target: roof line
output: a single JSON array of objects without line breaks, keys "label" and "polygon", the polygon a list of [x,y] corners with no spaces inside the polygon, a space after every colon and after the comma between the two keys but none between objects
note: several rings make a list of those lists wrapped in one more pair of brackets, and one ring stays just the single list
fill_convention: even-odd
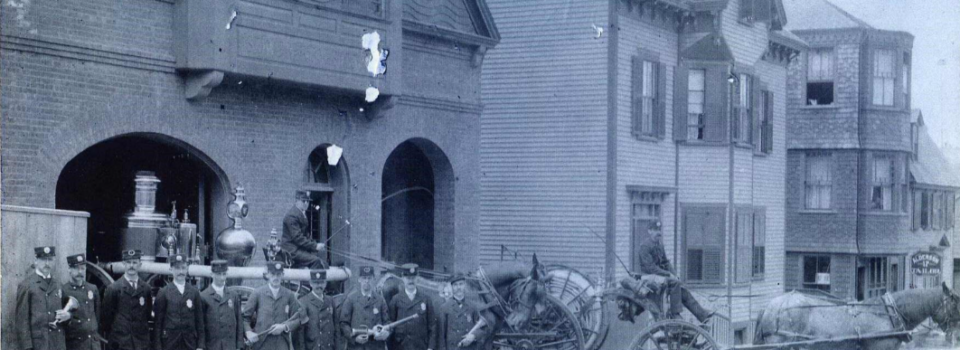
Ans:
[{"label": "roof line", "polygon": [[829,0],[822,0],[827,4],[831,6],[837,10],[842,14],[851,20],[866,28],[871,29],[876,29],[866,22],[854,16]]}]

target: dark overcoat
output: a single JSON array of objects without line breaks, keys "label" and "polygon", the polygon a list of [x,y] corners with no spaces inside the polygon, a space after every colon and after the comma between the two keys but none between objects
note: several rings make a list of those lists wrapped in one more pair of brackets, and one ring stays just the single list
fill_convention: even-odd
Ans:
[{"label": "dark overcoat", "polygon": [[302,309],[302,313],[301,324],[296,335],[297,345],[297,349],[310,350],[338,350],[339,337],[337,309],[332,298],[312,293],[309,293],[299,298]]},{"label": "dark overcoat", "polygon": [[102,346],[100,339],[98,323],[99,324],[101,304],[99,291],[96,286],[90,283],[84,282],[82,286],[74,283],[66,283],[62,286],[65,295],[75,298],[79,303],[79,307],[72,312],[72,317],[65,327],[67,348],[78,350],[100,350]]},{"label": "dark overcoat", "polygon": [[263,285],[252,292],[243,310],[244,323],[245,331],[252,331],[258,333],[266,332],[273,324],[285,324],[288,331],[278,335],[272,335],[265,333],[259,337],[259,341],[252,345],[252,350],[286,350],[292,347],[292,334],[300,323],[300,305],[295,295],[288,289],[281,287],[275,298],[268,285]]},{"label": "dark overcoat", "polygon": [[217,294],[211,286],[201,292],[203,307],[206,345],[202,349],[207,350],[234,350],[243,348],[244,337],[243,322],[241,311],[241,301],[238,293],[225,289],[223,297]]},{"label": "dark overcoat", "polygon": [[438,345],[434,350],[476,350],[481,348],[485,342],[485,339],[489,334],[490,325],[474,330],[475,342],[467,347],[458,347],[459,343],[475,325],[480,319],[481,302],[475,300],[467,299],[460,301],[450,298],[444,302],[438,307],[437,316],[437,330],[435,338]]},{"label": "dark overcoat", "polygon": [[145,280],[140,279],[135,289],[125,277],[119,278],[106,289],[103,301],[101,328],[106,335],[110,345],[115,349],[134,350],[146,350],[151,348],[149,328],[153,301],[150,289]]},{"label": "dark overcoat", "polygon": [[54,321],[58,310],[62,309],[68,298],[62,291],[61,286],[54,278],[41,278],[35,271],[30,271],[28,276],[17,286],[16,303],[16,317],[14,321],[19,349],[24,350],[28,349],[43,350],[66,350],[64,324],[56,327],[50,327],[49,323]]},{"label": "dark overcoat", "polygon": [[154,306],[154,315],[155,319],[154,334],[155,350],[193,350],[202,348],[206,344],[204,328],[204,317],[202,313],[203,303],[198,289],[189,283],[185,284],[183,294],[179,291],[173,282],[164,287],[158,292]]},{"label": "dark overcoat", "polygon": [[364,344],[360,344],[356,342],[356,337],[352,336],[352,329],[371,328],[377,325],[384,325],[390,322],[387,309],[387,305],[383,298],[375,292],[369,296],[365,296],[358,290],[348,295],[340,306],[339,316],[339,320],[341,327],[341,334],[348,338],[346,341],[346,348],[353,350],[383,350],[385,346],[384,341],[377,341],[371,336],[368,342]]},{"label": "dark overcoat", "polygon": [[390,320],[399,320],[417,314],[418,318],[406,322],[395,327],[391,335],[390,344],[391,350],[415,350],[436,349],[433,335],[436,327],[434,302],[430,297],[421,292],[416,293],[412,301],[401,286],[401,291],[393,297],[388,305]]}]

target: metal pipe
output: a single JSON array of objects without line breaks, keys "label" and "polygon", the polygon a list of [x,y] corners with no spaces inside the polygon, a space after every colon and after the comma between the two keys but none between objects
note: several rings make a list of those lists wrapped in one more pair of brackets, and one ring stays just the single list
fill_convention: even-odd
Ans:
[{"label": "metal pipe", "polygon": [[[266,271],[266,267],[262,266],[250,267],[236,267],[230,266],[227,272],[227,278],[257,279],[261,279]],[[169,264],[155,262],[143,261],[138,271],[142,273],[146,273],[166,275],[171,275]],[[345,267],[330,267],[326,269],[328,281],[343,281],[349,279],[351,275],[351,271]],[[284,269],[282,280],[309,281],[310,277],[309,269],[289,269]],[[212,277],[211,266],[207,265],[188,265],[188,275],[199,277]],[[105,270],[115,273],[124,273],[124,264],[121,262],[112,262],[105,265]]]}]

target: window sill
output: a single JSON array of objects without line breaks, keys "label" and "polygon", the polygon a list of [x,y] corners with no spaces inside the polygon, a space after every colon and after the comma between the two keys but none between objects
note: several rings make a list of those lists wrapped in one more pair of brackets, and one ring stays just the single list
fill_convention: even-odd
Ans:
[{"label": "window sill", "polygon": [[839,109],[840,107],[839,105],[835,104],[830,104],[828,105],[805,105],[798,107],[802,110],[806,109],[807,110],[824,110]]},{"label": "window sill", "polygon": [[652,142],[657,143],[655,142],[659,142],[664,139],[659,137],[651,135],[646,135],[633,133],[633,138],[639,141]]},{"label": "window sill", "polygon": [[729,142],[717,141],[695,140],[682,140],[677,143],[691,146],[706,147],[724,147],[728,146]]},{"label": "window sill", "polygon": [[754,157],[766,157],[770,155],[770,153],[768,152],[766,152],[754,150],[754,154],[753,152]]},{"label": "window sill", "polygon": [[875,216],[909,216],[907,215],[909,214],[900,212],[892,211],[882,211],[873,209],[869,209],[861,213],[862,215]]},{"label": "window sill", "polygon": [[802,209],[798,212],[801,214],[837,214],[838,212],[837,210],[833,209]]},{"label": "window sill", "polygon": [[754,150],[755,149],[755,145],[748,143],[745,141],[736,141],[734,145],[738,148]]},{"label": "window sill", "polygon": [[892,112],[909,112],[909,111],[903,108],[904,107],[881,105],[867,104],[865,108],[867,110],[883,111]]}]

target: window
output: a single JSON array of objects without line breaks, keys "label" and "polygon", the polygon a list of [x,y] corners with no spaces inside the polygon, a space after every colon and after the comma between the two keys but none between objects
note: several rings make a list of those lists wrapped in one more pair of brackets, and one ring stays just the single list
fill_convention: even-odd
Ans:
[{"label": "window", "polygon": [[762,279],[765,272],[765,216],[763,210],[753,209],[747,209],[743,210],[739,210],[735,217],[735,246],[732,250],[735,252],[736,266],[735,270],[736,276],[735,281],[738,283],[743,283],[755,280]]},{"label": "window", "polygon": [[903,53],[903,59],[901,67],[901,91],[903,102],[904,107],[910,106],[909,84],[910,84],[910,53]]},{"label": "window", "polygon": [[740,73],[739,78],[739,88],[733,92],[735,93],[734,100],[738,102],[734,105],[731,114],[734,119],[734,125],[733,136],[735,141],[751,143],[753,110],[753,86],[754,82],[752,76]]},{"label": "window", "polygon": [[873,79],[873,105],[893,106],[895,73],[895,58],[893,50],[876,50],[874,56]]},{"label": "window", "polygon": [[806,289],[814,289],[829,292],[831,288],[830,275],[830,270],[831,258],[828,256],[805,256],[803,259],[803,277],[802,286]]},{"label": "window", "polygon": [[669,192],[649,191],[632,191],[631,194],[631,216],[633,236],[633,255],[634,259],[632,268],[636,271],[639,271],[639,262],[636,258],[639,253],[640,245],[648,236],[648,229],[651,223],[661,220],[661,206]]},{"label": "window", "polygon": [[687,110],[688,114],[687,123],[688,128],[687,133],[687,139],[694,140],[704,140],[705,118],[704,114],[705,106],[705,79],[706,71],[702,69],[690,69],[688,75],[688,93],[687,98],[688,106]]},{"label": "window", "polygon": [[807,154],[806,163],[805,196],[807,209],[829,209],[831,205],[832,179],[832,158],[829,154],[817,153]]},{"label": "window", "polygon": [[942,193],[938,192],[932,193],[932,229],[936,230],[942,228],[942,219],[943,209],[942,211],[943,198]]},{"label": "window", "polygon": [[893,209],[894,168],[893,159],[885,157],[878,157],[874,159],[873,174],[872,199],[872,209],[877,210],[889,211]]},{"label": "window", "polygon": [[688,282],[717,284],[723,283],[724,259],[724,246],[725,208],[685,208],[683,216],[683,230],[685,242],[685,277]]},{"label": "window", "polygon": [[769,21],[773,19],[775,9],[773,4],[773,0],[740,0],[739,17],[740,23],[751,25],[755,22]]},{"label": "window", "polygon": [[931,193],[924,191],[921,194],[921,200],[920,223],[920,227],[925,230],[930,229],[931,227]]},{"label": "window", "polygon": [[771,91],[765,90],[761,92],[761,102],[759,106],[760,109],[757,114],[759,119],[757,131],[758,136],[756,141],[757,149],[760,152],[768,154],[772,152],[773,144],[773,95]]},{"label": "window", "polygon": [[872,257],[870,258],[865,258],[865,267],[867,268],[866,283],[866,298],[870,298],[879,297],[886,293],[888,289],[888,278],[887,257]]},{"label": "window", "polygon": [[945,195],[945,207],[946,209],[945,214],[946,220],[946,224],[945,228],[950,229],[955,227],[956,214],[955,209],[956,201],[954,192],[946,192]]},{"label": "window", "polygon": [[634,57],[633,80],[632,130],[634,135],[657,137],[661,136],[661,126],[663,122],[662,95],[661,86],[662,66],[653,60]]},{"label": "window", "polygon": [[752,277],[756,280],[762,280],[765,273],[765,212],[761,212],[754,215],[753,248],[753,258]]},{"label": "window", "polygon": [[913,152],[912,156],[914,160],[918,160],[919,144],[919,125],[915,124],[911,124],[911,128],[912,148]]},{"label": "window", "polygon": [[834,101],[834,78],[833,49],[819,49],[808,51],[807,92],[807,105],[831,105]]}]

